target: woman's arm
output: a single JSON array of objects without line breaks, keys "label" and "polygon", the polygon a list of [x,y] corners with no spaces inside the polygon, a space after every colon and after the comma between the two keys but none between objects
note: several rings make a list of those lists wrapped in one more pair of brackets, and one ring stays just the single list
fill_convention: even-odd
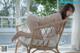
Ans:
[{"label": "woman's arm", "polygon": [[55,24],[50,23],[48,24],[42,25],[35,28],[35,30],[46,28],[50,27],[54,25],[55,27]]},{"label": "woman's arm", "polygon": [[36,30],[49,27],[54,26],[54,28],[56,24],[57,25],[61,24],[68,21],[66,20],[68,19],[65,19],[60,21],[54,22],[54,21],[51,23],[46,24],[36,27],[35,30]]}]

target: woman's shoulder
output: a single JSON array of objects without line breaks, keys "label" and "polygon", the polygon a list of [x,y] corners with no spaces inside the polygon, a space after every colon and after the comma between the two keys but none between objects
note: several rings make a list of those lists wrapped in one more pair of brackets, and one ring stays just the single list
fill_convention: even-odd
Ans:
[{"label": "woman's shoulder", "polygon": [[55,12],[57,13],[54,13],[48,16],[48,18],[51,18],[52,20],[55,19],[61,19],[61,16],[59,12]]},{"label": "woman's shoulder", "polygon": [[60,12],[55,12],[57,13],[50,14],[55,17],[60,17],[61,16]]}]

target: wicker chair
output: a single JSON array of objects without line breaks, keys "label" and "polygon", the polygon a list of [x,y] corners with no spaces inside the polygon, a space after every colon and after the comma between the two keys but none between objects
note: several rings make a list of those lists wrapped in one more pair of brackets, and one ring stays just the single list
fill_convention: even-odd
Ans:
[{"label": "wicker chair", "polygon": [[[41,35],[40,39],[37,35],[33,35],[35,34],[33,33],[32,37],[26,37],[26,39],[24,35],[24,40],[22,42],[19,38],[16,44],[16,46],[15,53],[17,53],[17,51],[19,44],[20,43],[26,47],[27,49],[27,53],[30,53],[31,51],[31,49],[36,48],[32,53],[33,53],[38,50],[42,50],[47,51],[45,50],[50,50],[56,53],[60,53],[58,49],[58,46],[62,33],[66,22],[65,22],[59,26],[59,29],[55,37],[50,38],[49,36],[48,38],[49,33],[46,32],[49,30],[45,30],[45,27],[44,30],[44,34],[48,35],[46,37],[45,39],[42,35]],[[24,24],[16,26],[16,29],[18,33],[19,31],[19,27],[23,25]],[[52,29],[52,28],[51,26],[50,29]],[[54,32],[52,30],[50,31]],[[26,32],[25,31],[25,33],[26,33]],[[21,39],[22,39],[22,38],[21,37]],[[56,39],[56,40],[55,41],[55,39]],[[24,43],[24,41],[25,41],[25,42]],[[29,42],[28,43],[28,41],[29,41]]]}]

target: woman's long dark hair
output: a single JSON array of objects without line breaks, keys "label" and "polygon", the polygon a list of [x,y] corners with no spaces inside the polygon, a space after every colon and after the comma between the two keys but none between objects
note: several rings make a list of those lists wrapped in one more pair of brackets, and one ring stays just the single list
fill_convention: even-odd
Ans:
[{"label": "woman's long dark hair", "polygon": [[66,16],[66,12],[71,8],[72,8],[72,12],[76,11],[75,10],[75,7],[73,6],[74,5],[69,3],[67,4],[62,8],[60,12],[62,16],[62,19],[64,19],[68,16]]}]

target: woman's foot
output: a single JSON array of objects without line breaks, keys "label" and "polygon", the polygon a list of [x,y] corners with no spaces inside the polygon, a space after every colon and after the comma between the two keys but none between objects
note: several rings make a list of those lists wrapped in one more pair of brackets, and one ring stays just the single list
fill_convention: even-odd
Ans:
[{"label": "woman's foot", "polygon": [[32,36],[31,33],[27,33],[20,31],[16,33],[17,34],[13,36],[12,41],[14,41],[18,38],[22,36],[29,38],[33,37]]},{"label": "woman's foot", "polygon": [[20,33],[22,32],[17,32],[16,35],[13,36],[12,41],[13,42],[14,41],[21,36]]},{"label": "woman's foot", "polygon": [[12,42],[16,40],[16,39],[20,37],[21,36],[17,34],[13,36],[12,41]]}]

